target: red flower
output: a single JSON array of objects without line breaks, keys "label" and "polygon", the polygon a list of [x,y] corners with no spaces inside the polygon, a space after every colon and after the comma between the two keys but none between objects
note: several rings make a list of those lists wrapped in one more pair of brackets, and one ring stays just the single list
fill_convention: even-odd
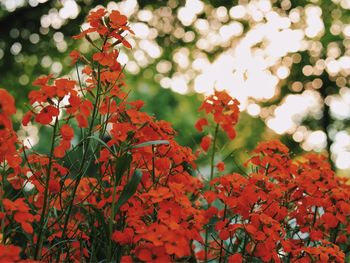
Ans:
[{"label": "red flower", "polygon": [[94,61],[98,61],[102,66],[113,66],[116,62],[116,60],[117,56],[113,53],[99,52],[101,53],[96,53],[93,55],[93,59]]},{"label": "red flower", "polygon": [[65,79],[57,79],[56,81],[55,79],[55,84],[57,96],[61,98],[72,93],[76,94],[76,92],[74,89],[76,82],[77,81]]},{"label": "red flower", "polygon": [[50,74],[46,76],[38,77],[32,84],[32,85],[41,87],[47,85],[48,82],[51,78],[52,80],[52,75]]},{"label": "red flower", "polygon": [[20,156],[17,152],[13,153],[10,153],[6,154],[6,159],[10,167],[14,168],[19,167],[22,162],[22,158]]},{"label": "red flower", "polygon": [[335,228],[338,224],[339,221],[338,220],[332,213],[326,212],[328,213],[323,214],[322,219],[327,227],[330,228]]},{"label": "red flower", "polygon": [[79,128],[87,128],[88,126],[88,121],[87,117],[82,114],[77,114],[76,117],[76,119],[78,123]]},{"label": "red flower", "polygon": [[157,189],[152,189],[147,193],[143,195],[148,196],[151,198],[151,202],[154,203],[158,203],[162,201],[173,197],[173,195],[170,191],[169,188],[165,187],[160,187]]},{"label": "red flower", "polygon": [[71,58],[72,59],[71,64],[72,65],[76,64],[76,62],[80,59],[80,55],[81,56],[79,52],[75,50],[71,51],[69,55]]},{"label": "red flower", "polygon": [[62,140],[59,144],[54,150],[54,153],[55,157],[59,158],[63,158],[65,154],[66,151],[69,150],[69,149],[71,145],[69,140]]},{"label": "red flower", "polygon": [[23,116],[22,120],[22,124],[23,126],[27,126],[28,124],[31,120],[34,114],[33,112],[29,111]]},{"label": "red flower", "polygon": [[122,142],[126,140],[129,132],[132,131],[132,126],[128,123],[114,123],[111,132],[112,140],[108,143],[111,145],[117,142]]},{"label": "red flower", "polygon": [[237,253],[236,253],[232,255],[228,258],[228,262],[231,263],[241,263],[243,262],[243,258],[241,254]]},{"label": "red flower", "polygon": [[133,263],[133,260],[131,256],[122,256],[121,261],[121,263]]},{"label": "red flower", "polygon": [[70,141],[74,136],[74,132],[73,128],[71,128],[68,124],[64,124],[63,126],[62,124],[60,131],[63,139],[66,140]]},{"label": "red flower", "polygon": [[120,28],[122,26],[126,25],[127,21],[127,17],[126,16],[121,14],[119,11],[115,10],[113,10],[110,15],[109,17],[110,19],[110,24],[112,28]]},{"label": "red flower", "polygon": [[219,164],[218,162],[216,166],[218,170],[219,171],[224,171],[225,169],[225,163],[223,162],[219,162]]},{"label": "red flower", "polygon": [[[122,36],[114,31],[111,34],[111,36],[115,38],[127,48],[130,48],[128,49],[132,48],[131,44],[125,39],[126,38]],[[124,26],[124,29],[125,27],[128,31],[132,32],[128,27]]]},{"label": "red flower", "polygon": [[34,233],[33,232],[32,222],[34,221],[34,216],[28,211],[30,210],[28,206],[24,201],[24,198],[19,198],[14,201],[12,201],[8,199],[3,199],[3,205],[5,209],[7,214],[13,214],[14,218],[15,221],[19,223],[24,231],[30,234]]},{"label": "red flower", "polygon": [[21,248],[13,245],[6,245],[0,244],[0,261],[6,263],[15,262],[19,260],[20,260],[20,256]]},{"label": "red flower", "polygon": [[211,204],[216,198],[216,193],[212,191],[206,191],[203,195],[203,197],[207,200],[208,204]]},{"label": "red flower", "polygon": [[[239,107],[238,109],[239,102],[235,99],[230,96],[224,91],[218,92],[220,91],[215,91],[215,94],[208,97],[202,104],[199,110],[204,110],[208,114],[212,114],[215,122],[220,125],[222,129],[226,132],[230,139],[234,139],[235,135],[235,131],[233,127],[237,124],[238,119],[239,115]],[[199,120],[199,124],[197,121],[196,127],[200,132],[204,124],[204,120]]]},{"label": "red flower", "polygon": [[37,122],[44,125],[50,124],[52,122],[53,118],[58,116],[59,114],[59,109],[56,107],[50,105],[45,107],[40,111],[40,113],[36,115],[35,120]]},{"label": "red flower", "polygon": [[112,240],[116,242],[121,244],[122,245],[132,244],[134,235],[134,230],[131,228],[127,228],[122,231],[115,231],[112,236]]},{"label": "red flower", "polygon": [[195,127],[199,132],[202,132],[203,130],[203,126],[204,126],[208,125],[208,122],[206,118],[201,118],[196,122]]},{"label": "red flower", "polygon": [[96,27],[100,25],[101,24],[101,20],[107,13],[107,11],[103,8],[99,8],[99,9],[95,11],[91,11],[87,18],[87,20],[90,24],[91,26]]},{"label": "red flower", "polygon": [[16,113],[15,102],[13,97],[5,90],[0,88],[0,99],[1,97],[0,104],[0,114],[3,113],[9,116],[10,115],[12,115]]},{"label": "red flower", "polygon": [[206,152],[207,152],[210,146],[211,142],[211,137],[209,136],[204,136],[201,141],[200,145],[202,149]]}]

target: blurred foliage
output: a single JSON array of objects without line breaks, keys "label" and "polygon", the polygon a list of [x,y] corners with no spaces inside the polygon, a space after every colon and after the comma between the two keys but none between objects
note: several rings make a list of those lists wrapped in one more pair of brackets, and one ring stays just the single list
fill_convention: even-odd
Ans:
[{"label": "blurred foliage", "polygon": [[[9,0],[1,0],[0,19],[0,86],[8,89],[16,97],[18,108],[23,109],[27,94],[32,88],[31,83],[37,77],[43,74],[52,73],[57,76],[74,72],[70,66],[69,52],[76,48],[86,54],[90,52],[83,43],[72,41],[71,36],[79,33],[79,28],[88,12],[94,7],[100,4],[107,6],[112,1],[80,0],[74,1],[79,11],[74,19],[68,18],[61,21],[59,25],[52,23],[45,27],[44,17],[50,14],[58,14],[69,0],[41,1],[37,0],[25,1],[17,7],[8,8]],[[336,24],[344,30],[350,21],[348,1],[336,0],[332,1],[324,0],[284,1],[272,1],[272,10],[286,18],[296,9],[301,15],[307,7],[314,6],[320,9],[324,28],[322,32],[313,36],[306,36],[307,47],[298,51],[300,62],[291,64],[289,77],[278,82],[279,89],[274,97],[268,100],[251,100],[260,104],[261,109],[273,115],[276,107],[283,104],[289,94],[301,95],[305,91],[310,89],[320,94],[322,100],[320,104],[321,112],[318,117],[311,115],[302,116],[299,124],[304,125],[310,131],[322,130],[328,139],[325,148],[329,153],[336,133],[343,130],[348,131],[350,115],[340,119],[331,113],[329,104],[324,103],[327,97],[338,94],[341,88],[349,86],[349,71],[333,73],[325,67],[318,73],[305,74],[305,66],[310,65],[315,69],[319,63],[349,55],[350,37],[342,32],[334,33]],[[179,0],[160,1],[138,0],[138,10],[149,10],[160,17],[155,24],[150,22],[150,27],[157,29],[156,43],[163,49],[160,56],[148,57],[148,62],[133,73],[126,71],[128,84],[132,91],[130,95],[132,99],[142,99],[145,103],[145,110],[158,118],[170,121],[179,133],[178,139],[180,143],[196,148],[201,136],[193,128],[194,121],[200,116],[197,110],[203,97],[192,90],[186,95],[175,93],[169,89],[160,88],[160,82],[162,78],[175,76],[181,69],[181,63],[174,63],[175,51],[184,47],[190,51],[189,59],[193,60],[199,51],[198,44],[200,37],[193,24],[183,25],[178,16],[181,8],[189,1]],[[238,138],[229,144],[227,152],[237,148],[245,148],[248,152],[262,139],[268,139],[279,136],[266,127],[265,123],[270,117],[257,118],[243,112],[237,130]],[[263,1],[250,1],[206,0],[204,10],[197,14],[197,18],[213,20],[212,13],[222,7],[229,11],[235,5],[247,5],[253,2],[258,4]],[[229,45],[215,45],[207,50],[199,50],[212,62],[230,46],[234,46],[239,39],[234,38]],[[283,135],[282,139],[296,154],[301,152],[300,144],[287,135]],[[237,19],[243,26],[243,35],[260,23],[249,19]],[[131,51],[125,51],[133,62],[138,62],[137,52],[139,45],[136,38],[136,47]],[[171,62],[171,68],[166,72],[160,74],[157,65],[163,61]],[[299,23],[295,23],[292,27],[305,29],[306,24],[304,16]],[[321,79],[321,86],[315,88],[311,85],[315,79]],[[139,21],[139,17],[136,12],[130,19],[133,23]],[[219,22],[224,26],[235,19],[228,19]],[[302,88],[295,89],[295,82],[302,82]],[[189,42],[185,36],[189,31],[190,39],[193,32],[193,39]],[[331,53],[334,47],[339,54],[335,57]],[[256,48],[263,48],[266,43],[260,42]],[[177,29],[181,33],[179,38],[174,33]],[[193,83],[194,75],[189,84]]]}]

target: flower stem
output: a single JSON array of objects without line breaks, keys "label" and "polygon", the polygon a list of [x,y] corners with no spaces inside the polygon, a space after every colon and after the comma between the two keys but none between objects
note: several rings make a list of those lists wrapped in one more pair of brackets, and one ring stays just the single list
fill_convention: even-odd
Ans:
[{"label": "flower stem", "polygon": [[[79,169],[74,187],[72,193],[68,206],[68,210],[67,213],[64,223],[61,239],[64,240],[66,237],[67,233],[66,233],[74,201],[74,198],[81,179],[86,171],[86,169],[84,169],[86,159],[91,139],[91,137],[90,139],[92,133],[93,127],[96,117],[100,95],[101,86],[100,77],[100,65],[98,68],[98,82],[96,95],[94,104],[92,105],[94,106],[93,110],[92,117],[87,135],[87,140],[85,145],[82,159],[81,164]],[[57,254],[60,255],[60,252]],[[59,257],[56,259],[59,260]]]},{"label": "flower stem", "polygon": [[[210,179],[209,184],[211,184],[210,183],[214,177],[214,167],[215,155],[215,151],[217,139],[219,127],[219,124],[217,124],[215,128],[213,144],[212,148],[211,161]],[[204,262],[207,262],[208,260],[208,250],[209,244],[208,246],[209,235],[208,226],[207,226],[205,234],[205,257]],[[209,188],[210,190],[212,189],[211,185]],[[210,206],[210,204],[208,204],[208,209]]]},{"label": "flower stem", "polygon": [[111,211],[111,215],[109,219],[109,236],[107,254],[107,262],[111,262],[112,252],[112,238],[113,226],[113,222],[115,215],[115,204],[116,190],[118,181],[116,177],[114,182],[113,189],[112,202]]},{"label": "flower stem", "polygon": [[[214,177],[214,168],[215,151],[218,134],[219,126],[219,124],[217,124],[215,129],[214,136],[212,151],[211,160],[211,166],[210,177],[210,181],[212,181]],[[211,187],[210,188],[211,190]]]},{"label": "flower stem", "polygon": [[40,260],[41,258],[41,253],[43,241],[43,234],[46,223],[45,216],[46,218],[46,211],[49,204],[49,185],[53,160],[52,161],[53,157],[54,146],[57,128],[58,126],[58,117],[56,117],[53,129],[51,143],[51,147],[49,157],[49,161],[47,170],[46,175],[45,187],[44,192],[44,201],[42,211],[40,217],[38,236],[35,252],[34,259],[36,260]]}]

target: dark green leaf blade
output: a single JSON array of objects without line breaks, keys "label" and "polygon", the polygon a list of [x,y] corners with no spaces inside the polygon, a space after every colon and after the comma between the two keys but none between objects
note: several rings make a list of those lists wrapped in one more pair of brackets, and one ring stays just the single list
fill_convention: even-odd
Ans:
[{"label": "dark green leaf blade", "polygon": [[118,211],[122,205],[128,201],[134,194],[135,193],[140,182],[142,178],[142,172],[139,170],[135,170],[135,171],[129,182],[126,184],[117,202],[115,207],[115,211]]},{"label": "dark green leaf blade", "polygon": [[118,183],[122,177],[122,176],[126,170],[130,168],[130,165],[132,161],[132,154],[128,152],[126,153],[117,159],[116,164],[116,178],[115,178]]},{"label": "dark green leaf blade", "polygon": [[165,140],[153,140],[155,141],[150,141],[142,143],[132,146],[132,148],[139,148],[152,145],[157,145],[164,144],[168,145],[169,143],[169,141]]}]

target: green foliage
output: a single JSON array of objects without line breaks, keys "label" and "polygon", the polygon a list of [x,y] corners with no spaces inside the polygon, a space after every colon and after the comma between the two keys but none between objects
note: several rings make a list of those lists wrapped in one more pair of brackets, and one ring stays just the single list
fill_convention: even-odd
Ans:
[{"label": "green foliage", "polygon": [[[52,72],[56,75],[68,74],[71,68],[69,59],[61,60],[61,57],[67,57],[69,50],[78,49],[87,54],[91,52],[83,43],[74,44],[70,36],[78,34],[78,29],[87,13],[91,8],[100,4],[107,6],[111,1],[75,0],[80,10],[76,19],[66,19],[60,27],[42,27],[42,20],[45,15],[61,9],[64,3],[60,1],[48,1],[33,7],[26,3],[12,11],[8,11],[4,6],[0,11],[0,69],[1,73],[0,86],[9,90],[16,98],[18,105],[22,105],[29,92],[34,88],[31,84],[36,76]],[[196,43],[200,38],[194,23],[184,26],[178,17],[179,9],[185,5],[186,1],[173,0],[165,1],[137,0],[139,10],[149,10],[153,13],[161,14],[165,12],[170,12],[168,16],[161,17],[156,25],[149,26],[157,31],[157,36],[154,41],[164,49],[160,57],[151,59],[149,64],[140,68],[136,75],[126,71],[131,98],[140,98],[146,102],[145,110],[158,118],[170,121],[174,124],[174,128],[179,132],[178,141],[182,144],[195,148],[200,138],[194,131],[192,124],[199,115],[196,111],[203,97],[190,91],[187,95],[181,95],[160,87],[159,79],[163,77],[171,77],[179,71],[179,66],[174,61],[174,52],[181,48],[186,48],[189,52],[189,58],[192,62],[201,51],[211,63],[230,46],[217,45],[207,50],[199,49]],[[272,115],[276,106],[283,104],[286,97],[291,94],[299,95],[309,88],[309,84],[316,79],[322,79],[322,87],[317,90],[320,94],[323,100],[330,96],[338,94],[340,89],[345,84],[339,84],[338,78],[344,78],[347,84],[349,80],[348,74],[340,73],[334,76],[324,69],[320,75],[314,74],[306,76],[303,71],[304,66],[314,66],[321,60],[325,61],[330,58],[327,50],[336,44],[342,55],[347,54],[348,44],[348,39],[342,32],[334,33],[332,28],[336,24],[346,26],[350,21],[350,11],[344,5],[330,1],[311,1],[271,1],[273,11],[286,17],[290,16],[292,10],[303,12],[312,5],[320,8],[324,29],[322,34],[314,37],[304,37],[310,44],[321,45],[320,54],[314,55],[309,47],[295,53],[301,57],[300,62],[291,64],[289,77],[278,84],[278,91],[272,99],[258,102],[262,108],[268,110]],[[321,130],[327,135],[327,150],[330,154],[333,137],[329,134],[329,130],[342,131],[349,127],[349,118],[339,119],[332,114],[328,105],[324,104],[320,118],[316,118],[312,116],[302,116],[300,124],[304,125],[310,131]],[[270,131],[261,120],[253,128],[251,122],[254,118],[244,114],[239,128],[244,132],[238,137],[239,147],[244,147],[248,150],[261,138],[270,138],[279,136]],[[198,14],[198,18],[209,21],[216,18],[213,16],[215,8],[226,7],[227,12],[237,4],[249,4],[249,1],[206,0],[202,1],[206,6],[205,11]],[[243,36],[253,28],[257,23],[250,19],[230,19],[220,24],[225,25],[232,21],[237,21],[243,25]],[[160,74],[157,69],[157,64],[162,61],[170,62],[171,67],[168,72]],[[193,32],[193,41],[188,41],[183,37],[176,37],[174,31]],[[296,152],[300,151],[299,144],[283,135],[283,140]],[[305,21],[303,17],[300,22],[292,24],[291,29],[305,28]],[[300,90],[292,89],[294,82],[301,82],[303,86]],[[137,11],[129,20],[137,23],[140,19]],[[233,38],[231,45],[236,45],[239,38]],[[255,48],[264,48],[264,43],[258,43]],[[139,60],[130,53],[128,58]],[[190,79],[189,86],[193,85],[193,79]],[[40,134],[46,134],[45,130],[41,130]],[[260,23],[267,22],[265,17]],[[169,23],[173,28],[168,30]]]}]

